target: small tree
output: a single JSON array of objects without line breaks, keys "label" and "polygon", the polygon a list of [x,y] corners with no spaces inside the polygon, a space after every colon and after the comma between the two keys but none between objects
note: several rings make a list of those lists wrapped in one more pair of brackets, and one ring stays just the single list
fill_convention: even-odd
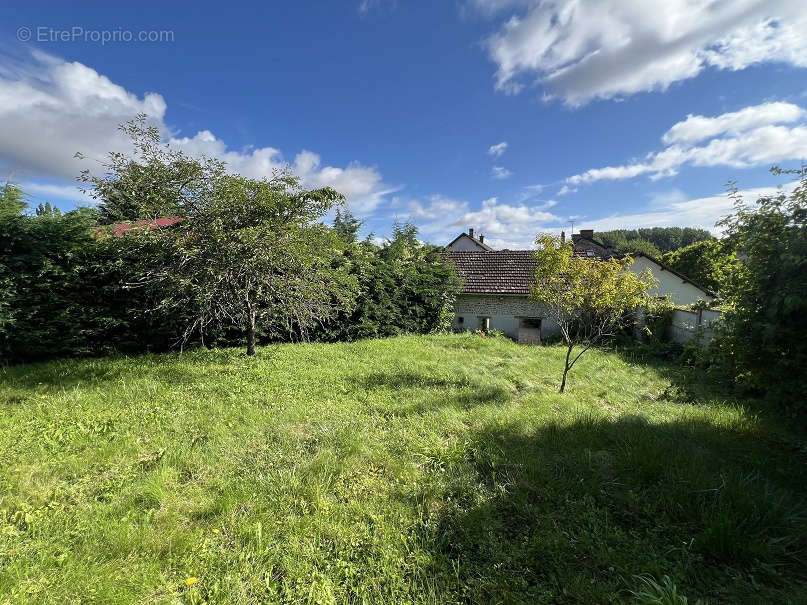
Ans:
[{"label": "small tree", "polygon": [[[133,153],[111,152],[102,164],[104,174],[97,176],[85,170],[79,179],[89,184],[91,195],[100,201],[101,222],[144,220],[115,242],[122,248],[121,258],[135,258],[134,266],[129,268],[129,287],[148,288],[154,312],[176,310],[191,317],[183,336],[184,342],[197,332],[203,337],[208,326],[236,329],[246,334],[248,356],[254,354],[258,332],[270,338],[281,336],[306,338],[311,327],[350,303],[356,279],[339,270],[335,258],[343,247],[333,231],[318,221],[334,206],[342,203],[345,197],[330,188],[304,190],[297,178],[286,173],[275,174],[272,179],[255,180],[225,173],[224,164],[214,159],[190,157],[162,143],[157,129],[148,125],[144,115],[120,127],[131,138]],[[181,219],[162,229],[148,219],[171,217]]]},{"label": "small tree", "polygon": [[142,239],[144,261],[134,286],[152,286],[160,295],[158,307],[179,307],[192,298],[199,307],[185,333],[185,340],[198,331],[201,335],[210,324],[234,327],[246,333],[246,355],[254,355],[258,331],[269,337],[306,337],[312,326],[324,320],[341,308],[350,307],[356,280],[340,270],[334,260],[341,247],[333,231],[316,220],[342,199],[341,195],[329,188],[310,191],[302,189],[296,177],[281,175],[269,180],[253,180],[238,176],[222,176],[213,187],[209,199],[201,199],[185,212],[182,221],[167,229],[139,229],[134,236]]},{"label": "small tree", "polygon": [[[614,333],[627,313],[645,305],[648,301],[647,292],[655,283],[649,272],[638,275],[627,270],[632,260],[628,257],[621,260],[612,258],[602,260],[575,256],[573,245],[550,235],[540,235],[535,242],[541,247],[536,251],[535,282],[530,291],[530,300],[544,307],[548,316],[557,323],[567,350],[559,393],[564,393],[568,373],[586,351]],[[575,346],[583,347],[573,356]]]}]

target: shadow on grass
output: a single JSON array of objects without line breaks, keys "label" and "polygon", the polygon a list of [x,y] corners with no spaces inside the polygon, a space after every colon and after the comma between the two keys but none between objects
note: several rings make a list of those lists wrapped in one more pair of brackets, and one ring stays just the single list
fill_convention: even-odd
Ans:
[{"label": "shadow on grass", "polygon": [[425,373],[408,370],[396,370],[388,372],[376,372],[356,378],[356,382],[364,392],[364,399],[369,400],[369,393],[385,390],[389,392],[393,400],[389,406],[375,405],[374,411],[383,415],[405,416],[412,414],[420,414],[446,407],[454,407],[466,410],[482,405],[507,403],[513,394],[500,384],[492,384],[470,379],[464,376],[450,377],[433,376]]},{"label": "shadow on grass", "polygon": [[724,602],[799,600],[806,597],[803,556],[807,548],[807,530],[803,504],[807,491],[805,459],[781,444],[775,448],[748,425],[724,426],[700,420],[654,424],[633,416],[614,421],[588,419],[525,430],[523,424],[496,425],[478,432],[469,445],[467,467],[444,480],[447,493],[428,520],[423,540],[433,550],[431,576],[444,580],[444,599],[476,602],[604,602],[627,599],[642,585],[637,576],[648,573],[659,580],[666,574],[691,601],[703,597]]},{"label": "shadow on grass", "polygon": [[188,369],[178,367],[176,363],[151,363],[149,355],[135,357],[115,356],[93,359],[69,359],[13,366],[0,370],[0,381],[11,387],[35,390],[40,387],[51,387],[70,388],[78,386],[98,386],[145,378],[156,379],[167,384],[187,384],[198,380],[198,375]]}]

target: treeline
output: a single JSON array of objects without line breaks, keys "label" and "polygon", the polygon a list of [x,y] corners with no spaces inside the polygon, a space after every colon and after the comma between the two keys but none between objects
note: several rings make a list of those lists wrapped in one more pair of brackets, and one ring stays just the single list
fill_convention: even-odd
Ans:
[{"label": "treeline", "polygon": [[[395,225],[392,238],[381,245],[357,238],[361,223],[342,207],[343,197],[329,188],[305,190],[296,178],[283,172],[271,179],[255,180],[227,173],[220,161],[189,157],[161,143],[160,134],[141,117],[121,128],[133,139],[134,156],[110,154],[99,177],[85,171],[81,176],[99,206],[61,213],[46,204],[28,213],[21,190],[8,183],[0,192],[0,362],[11,363],[59,357],[161,351],[174,347],[246,344],[248,355],[255,352],[255,343],[302,340],[350,340],[410,332],[425,333],[448,327],[460,282],[452,267],[444,262],[439,248],[419,243],[412,225]],[[332,208],[337,212],[333,226],[324,225],[323,219]],[[156,222],[156,217],[171,217],[176,220]]]},{"label": "treeline", "polygon": [[[12,203],[23,193],[8,185],[0,194],[0,361],[11,363],[61,357],[162,351],[183,346],[229,346],[244,343],[245,329],[224,321],[185,336],[198,315],[201,300],[191,291],[182,304],[162,306],[160,288],[133,287],[134,268],[140,263],[141,243],[137,237],[116,237],[99,231],[100,211],[86,208],[64,213],[24,213],[24,205]],[[356,238],[360,223],[349,214],[340,212],[333,229],[336,243],[333,269],[354,286],[348,291],[350,301],[310,327],[304,336],[296,325],[285,331],[274,330],[268,323],[257,322],[256,339],[260,343],[302,339],[331,341],[390,336],[409,332],[428,333],[448,326],[459,282],[453,270],[442,261],[439,248],[419,243],[412,225],[395,225],[391,239],[382,245]]]},{"label": "treeline", "polygon": [[687,227],[654,227],[629,230],[625,229],[597,232],[596,236],[598,240],[610,247],[622,252],[641,252],[660,259],[664,253],[671,252],[690,245],[696,242],[711,240],[715,239],[707,230]]}]

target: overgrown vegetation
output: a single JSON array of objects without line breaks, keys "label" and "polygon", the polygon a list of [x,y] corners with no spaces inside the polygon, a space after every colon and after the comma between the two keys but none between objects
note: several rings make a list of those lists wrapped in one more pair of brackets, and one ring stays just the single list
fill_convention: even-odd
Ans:
[{"label": "overgrown vegetation", "polygon": [[651,227],[653,228],[623,229],[599,232],[595,234],[597,239],[608,246],[625,253],[636,252],[641,252],[656,258],[661,258],[662,254],[680,249],[697,242],[715,240],[708,230],[688,227]]},{"label": "overgrown vegetation", "polygon": [[679,366],[647,365],[634,355],[590,351],[577,365],[578,378],[564,397],[555,393],[566,347],[521,347],[507,340],[465,335],[373,339],[356,343],[281,345],[259,348],[253,359],[236,349],[55,362],[4,369],[0,381],[0,602],[369,603],[611,602],[686,597],[691,602],[800,602],[807,598],[803,560],[807,546],[805,438],[750,402],[728,398],[699,383],[683,384]]},{"label": "overgrown vegetation", "polygon": [[763,393],[779,403],[804,412],[804,377],[807,373],[807,253],[807,169],[784,171],[774,167],[774,174],[796,174],[800,181],[790,195],[782,191],[775,195],[762,197],[749,204],[734,189],[735,212],[720,222],[726,232],[726,246],[735,252],[738,260],[723,282],[721,292],[726,306],[724,328],[710,351],[711,358],[730,372],[737,383],[750,392]]},{"label": "overgrown vegetation", "polygon": [[[435,247],[421,244],[412,225],[396,225],[392,239],[384,245],[355,241],[360,223],[348,210],[339,208],[333,229],[320,222],[327,211],[342,204],[344,197],[330,189],[305,190],[296,178],[284,173],[270,180],[254,180],[226,173],[224,164],[215,160],[190,157],[161,143],[160,133],[141,116],[120,128],[131,137],[134,154],[111,153],[101,164],[101,177],[85,170],[81,177],[99,203],[98,210],[80,209],[63,214],[41,203],[35,214],[27,214],[22,191],[8,184],[0,195],[0,362],[17,362],[63,356],[164,350],[177,345],[219,345],[245,341],[248,354],[254,353],[256,343],[307,339],[346,340],[412,332],[427,333],[447,326],[459,281]],[[154,220],[169,217],[172,224],[160,227]]]}]

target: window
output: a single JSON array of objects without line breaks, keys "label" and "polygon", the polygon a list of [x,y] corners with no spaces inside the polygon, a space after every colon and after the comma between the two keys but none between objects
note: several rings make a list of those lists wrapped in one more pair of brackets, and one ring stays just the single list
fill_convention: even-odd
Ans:
[{"label": "window", "polygon": [[590,249],[586,250],[586,255],[589,257],[594,257],[595,255],[594,251],[593,249]]},{"label": "window", "polygon": [[490,328],[490,318],[487,316],[481,316],[477,319],[479,319],[479,329],[485,332],[488,332]]},{"label": "window", "polygon": [[520,318],[520,323],[519,327],[525,329],[535,329],[540,330],[541,326],[541,318],[530,318],[524,317],[526,318]]},{"label": "window", "polygon": [[464,318],[463,316],[459,316],[457,319],[458,324],[463,324],[464,322]]}]

